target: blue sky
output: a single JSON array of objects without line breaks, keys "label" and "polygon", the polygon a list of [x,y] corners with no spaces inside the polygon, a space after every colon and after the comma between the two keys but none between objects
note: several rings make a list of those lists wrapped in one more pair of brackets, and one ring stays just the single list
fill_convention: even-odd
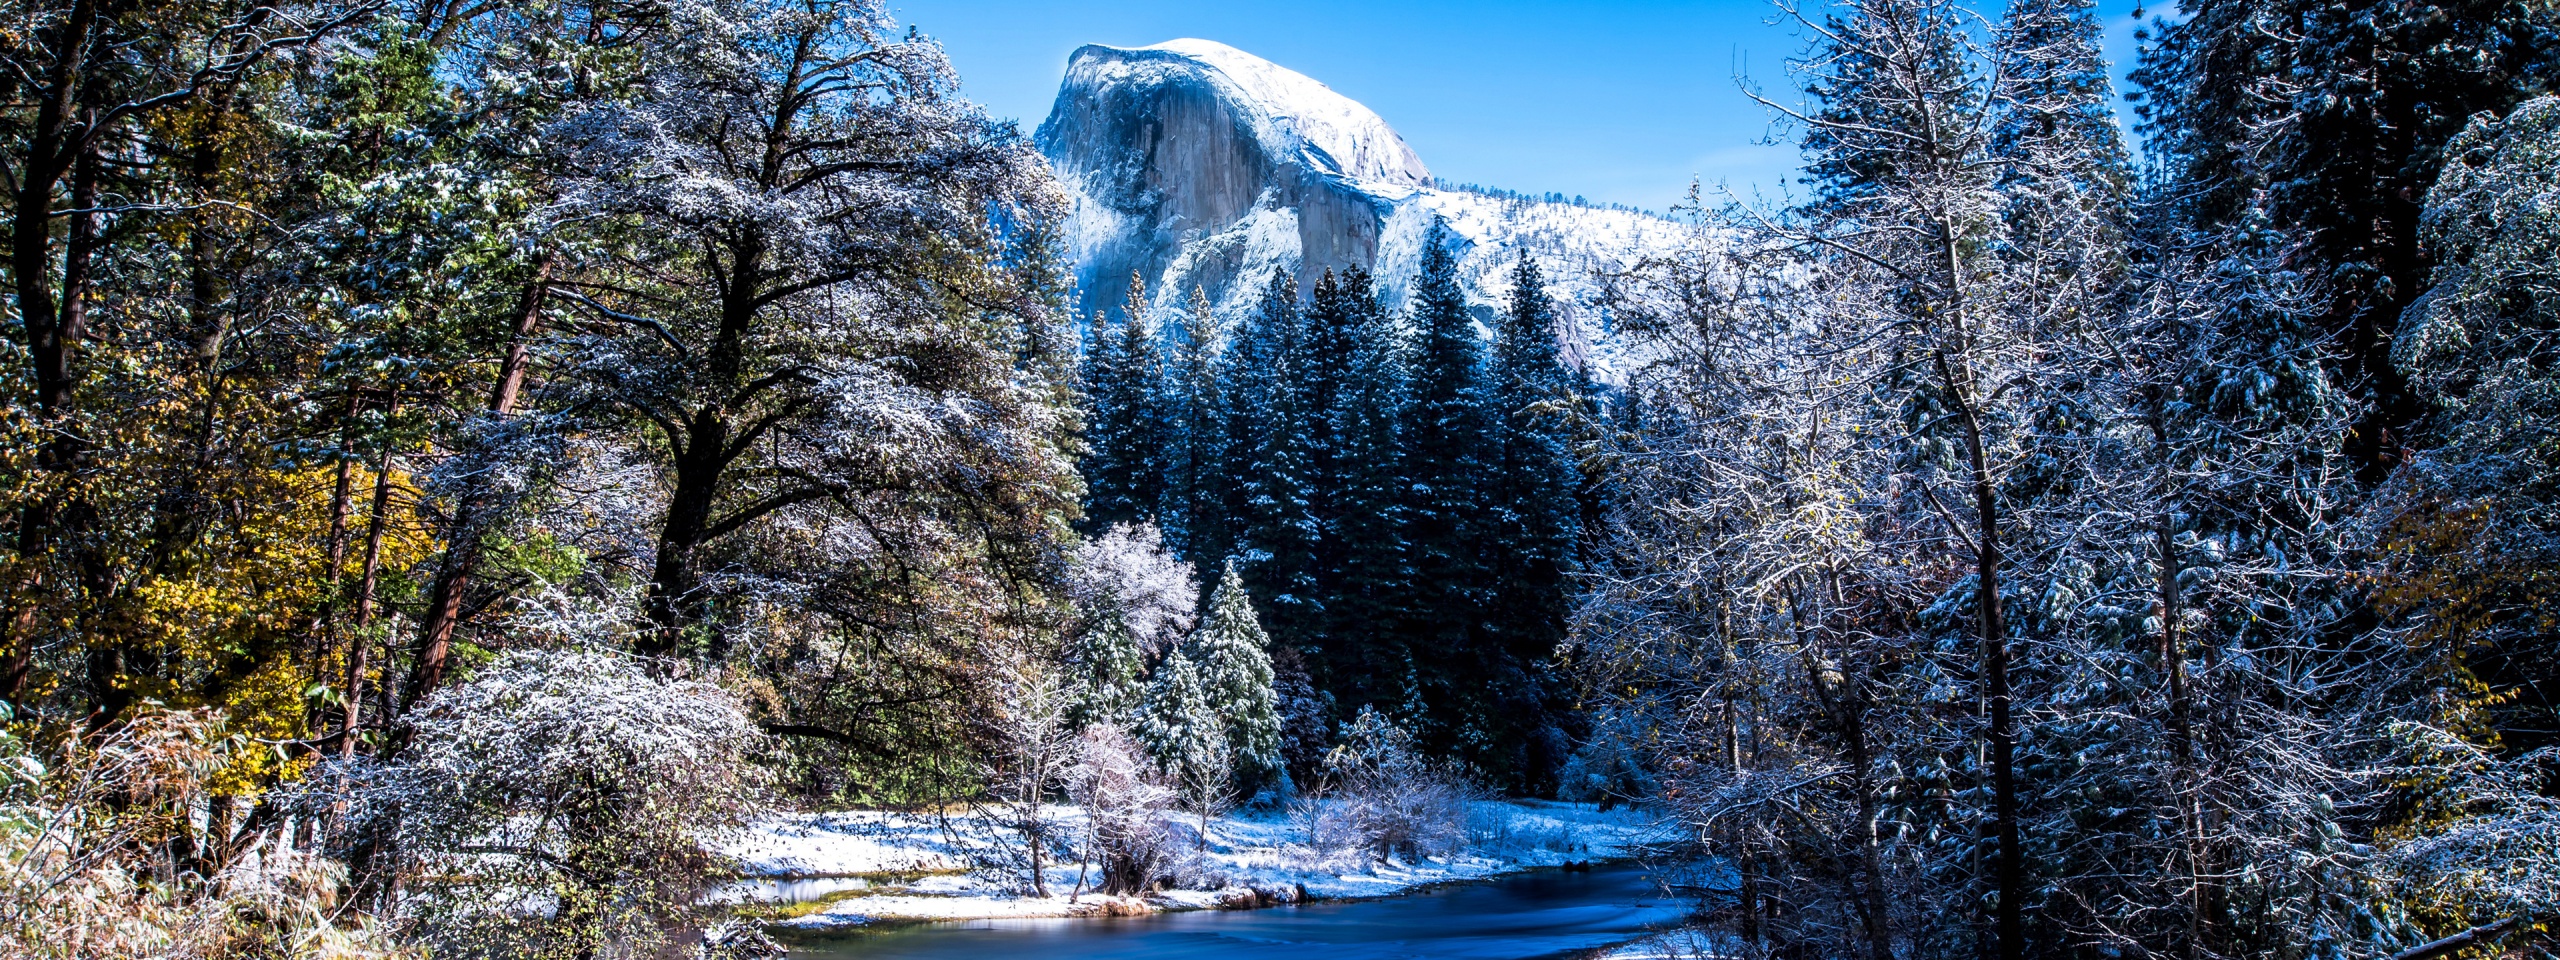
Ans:
[{"label": "blue sky", "polygon": [[[1235,0],[890,0],[893,13],[943,42],[961,76],[965,94],[1031,130],[1048,114],[1068,53],[1085,42],[1132,46],[1191,36],[1225,42],[1311,76],[1379,112],[1442,178],[1526,192],[1554,192],[1663,210],[1679,200],[1693,178],[1745,192],[1778,190],[1788,181],[1797,158],[1792,146],[1763,144],[1771,135],[1770,116],[1737,88],[1737,75],[1786,102],[1794,99],[1783,61],[1801,51],[1801,39],[1766,0],[1475,0],[1294,0],[1288,3]],[[2134,0],[2100,0],[2112,55],[2123,65],[2131,57]]]}]

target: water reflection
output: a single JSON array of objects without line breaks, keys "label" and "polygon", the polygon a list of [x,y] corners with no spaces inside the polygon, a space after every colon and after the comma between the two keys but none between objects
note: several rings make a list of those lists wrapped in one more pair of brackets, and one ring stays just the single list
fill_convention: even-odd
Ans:
[{"label": "water reflection", "polygon": [[868,879],[857,877],[779,880],[769,879],[742,880],[717,887],[704,897],[708,903],[729,903],[799,904],[819,900],[839,892],[868,889],[872,884]]},{"label": "water reflection", "polygon": [[977,921],[914,926],[873,933],[798,938],[792,945],[793,957],[833,960],[1024,957],[1052,960],[1099,958],[1214,960],[1321,957],[1330,960],[1403,960],[1411,957],[1510,960],[1556,956],[1632,939],[1676,923],[1688,909],[1684,901],[1670,896],[1639,866],[1605,866],[1583,873],[1543,871],[1382,900],[1226,912],[1210,911],[1121,919]]}]

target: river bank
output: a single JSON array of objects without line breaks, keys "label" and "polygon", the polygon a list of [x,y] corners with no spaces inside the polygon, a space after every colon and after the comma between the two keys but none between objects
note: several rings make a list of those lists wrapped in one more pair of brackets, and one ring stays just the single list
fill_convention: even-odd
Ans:
[{"label": "river bank", "polygon": [[[1018,836],[986,815],[964,810],[933,812],[845,811],[780,816],[758,824],[729,852],[749,875],[714,896],[766,914],[783,926],[805,929],[857,928],[891,922],[1133,916],[1164,912],[1390,896],[1434,885],[1523,871],[1628,857],[1674,839],[1665,826],[1641,811],[1542,801],[1480,801],[1470,805],[1465,843],[1445,856],[1383,862],[1343,851],[1310,847],[1307,809],[1249,810],[1210,820],[1203,839],[1195,827],[1185,837],[1192,844],[1167,888],[1145,897],[1104,897],[1091,891],[1092,869],[1071,856],[1043,865],[1050,896],[1036,895]],[[1062,837],[1080,834],[1083,811],[1061,805],[1046,812]]]}]

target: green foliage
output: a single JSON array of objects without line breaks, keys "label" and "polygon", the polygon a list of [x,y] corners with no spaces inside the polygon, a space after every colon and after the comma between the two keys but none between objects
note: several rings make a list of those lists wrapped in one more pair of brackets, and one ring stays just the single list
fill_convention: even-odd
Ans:
[{"label": "green foliage", "polygon": [[1281,723],[1274,688],[1274,675],[1268,651],[1269,639],[1261,627],[1241,578],[1230,562],[1209,598],[1207,613],[1185,647],[1186,659],[1197,664],[1204,696],[1221,721],[1228,757],[1238,779],[1251,788],[1279,772]]},{"label": "green foliage", "polygon": [[1197,665],[1179,648],[1169,651],[1153,671],[1135,735],[1187,804],[1204,817],[1228,800],[1228,787],[1236,759],[1229,746],[1224,719]]}]

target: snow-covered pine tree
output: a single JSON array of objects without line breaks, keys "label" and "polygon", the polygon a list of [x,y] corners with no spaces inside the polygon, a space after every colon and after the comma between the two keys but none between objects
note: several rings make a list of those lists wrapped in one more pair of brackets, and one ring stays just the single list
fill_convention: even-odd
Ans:
[{"label": "snow-covered pine tree", "polygon": [[1158,767],[1173,781],[1184,805],[1204,822],[1227,800],[1234,759],[1229,748],[1225,724],[1194,661],[1179,647],[1167,652],[1150,681],[1136,735]]},{"label": "snow-covered pine tree", "polygon": [[1118,354],[1123,341],[1115,334],[1107,313],[1097,309],[1086,323],[1077,371],[1078,395],[1082,416],[1083,449],[1077,463],[1078,473],[1085,480],[1084,507],[1089,518],[1096,502],[1111,494],[1104,492],[1109,483],[1098,478],[1121,472],[1114,460],[1124,445],[1114,433],[1124,420],[1111,406],[1121,398],[1117,386],[1125,366]]},{"label": "snow-covered pine tree", "polygon": [[1162,403],[1162,365],[1142,277],[1133,272],[1118,326],[1105,333],[1097,316],[1086,368],[1088,450],[1080,469],[1088,484],[1083,522],[1088,530],[1098,530],[1151,518],[1163,498],[1162,459],[1168,435]]},{"label": "snow-covered pine tree", "polygon": [[1163,379],[1165,436],[1161,517],[1166,536],[1180,556],[1197,567],[1229,556],[1233,549],[1232,529],[1225,502],[1228,419],[1226,396],[1221,378],[1225,336],[1202,289],[1193,287],[1178,329],[1178,339],[1168,348],[1166,372]]},{"label": "snow-covered pine tree", "polygon": [[1331,612],[1342,592],[1341,576],[1345,552],[1354,546],[1341,535],[1342,519],[1352,487],[1350,474],[1358,468],[1340,431],[1344,396],[1355,391],[1353,364],[1357,355],[1359,334],[1355,298],[1366,294],[1352,291],[1333,270],[1325,270],[1314,285],[1303,315],[1304,343],[1300,390],[1307,418],[1309,515],[1315,524],[1311,574],[1327,614],[1300,648],[1320,661],[1331,661],[1335,646],[1329,628],[1340,619]]},{"label": "snow-covered pine tree", "polygon": [[1435,225],[1426,243],[1421,268],[1410,293],[1411,326],[1418,340],[1412,347],[1408,402],[1400,432],[1406,481],[1400,513],[1412,571],[1403,588],[1405,608],[1403,644],[1413,658],[1403,667],[1416,689],[1394,691],[1375,702],[1424,705],[1427,715],[1406,717],[1435,748],[1447,748],[1468,719],[1457,703],[1483,680],[1484,604],[1488,571],[1481,555],[1489,425],[1484,422],[1481,394],[1482,346],[1457,278],[1456,260],[1444,229]]},{"label": "snow-covered pine tree", "polygon": [[1309,493],[1310,421],[1306,408],[1305,339],[1294,276],[1276,270],[1229,354],[1224,389],[1228,401],[1229,453],[1227,460],[1230,504],[1246,581],[1269,616],[1268,627],[1280,643],[1304,648],[1321,627],[1322,599],[1314,578],[1317,529]]},{"label": "snow-covered pine tree", "polygon": [[1401,702],[1405,693],[1398,687],[1411,666],[1403,634],[1396,626],[1408,612],[1407,595],[1414,576],[1402,536],[1409,485],[1401,428],[1408,393],[1403,330],[1380,302],[1372,277],[1355,267],[1341,276],[1338,286],[1350,342],[1343,380],[1323,414],[1336,451],[1329,480],[1331,512],[1324,535],[1330,566],[1321,573],[1327,586],[1327,617],[1318,662],[1312,666],[1321,685],[1346,702]]},{"label": "snow-covered pine tree", "polygon": [[1283,769],[1291,780],[1282,785],[1283,794],[1294,793],[1297,785],[1312,783],[1321,773],[1322,759],[1333,743],[1335,696],[1317,687],[1307,669],[1304,658],[1292,649],[1280,648],[1272,651],[1273,686],[1280,724],[1279,753]]},{"label": "snow-covered pine tree", "polygon": [[[2546,606],[2527,597],[2560,579],[2560,446],[2548,441],[2548,427],[2560,421],[2560,288],[2549,268],[2560,261],[2560,96],[2530,100],[2504,117],[2478,116],[2453,145],[2461,163],[2449,166],[2429,195],[2426,236],[2438,256],[2437,283],[2406,320],[2393,356],[2433,409],[2429,444],[2390,501],[2403,514],[2401,563],[2425,572],[2441,595],[2411,588],[2402,605],[2428,608],[2447,640],[2441,649],[2461,652],[2494,690],[2514,690],[2521,700],[2496,704],[2521,727],[2560,696]],[[2518,751],[2534,741],[2512,734],[2503,746]],[[2430,545],[2420,540],[2428,531],[2444,538]]]},{"label": "snow-covered pine tree", "polygon": [[1210,597],[1208,610],[1188,644],[1188,660],[1196,665],[1209,707],[1221,718],[1233,775],[1245,794],[1257,791],[1279,772],[1280,723],[1268,639],[1260,625],[1235,564],[1229,562]]},{"label": "snow-covered pine tree", "polygon": [[2175,205],[2191,240],[2233,255],[2249,221],[2261,217],[2323,264],[2322,284],[2300,304],[2313,331],[2340,347],[2324,359],[2336,381],[2364,404],[2350,453],[2364,481],[2377,481],[2397,463],[2400,449],[2423,409],[2388,357],[2402,312],[2422,290],[2429,265],[2420,236],[2423,196],[2446,162],[2445,144],[2478,112],[2500,113],[2548,86],[2560,54],[2560,12],[2549,5],[2477,0],[2408,5],[2387,0],[2209,0],[2181,6],[2177,22],[2155,21],[2135,79],[2143,91],[2151,142],[2185,200]]},{"label": "snow-covered pine tree", "polygon": [[1550,719],[1552,694],[1544,667],[1564,640],[1570,578],[1580,535],[1579,471],[1572,448],[1573,379],[1559,358],[1556,314],[1535,261],[1523,253],[1512,272],[1513,290],[1506,309],[1499,314],[1483,392],[1483,421],[1492,431],[1493,463],[1486,486],[1488,521],[1479,553],[1492,564],[1489,618],[1499,668],[1490,692],[1496,701],[1483,715],[1499,753],[1470,758],[1487,773],[1543,790],[1563,760]]},{"label": "snow-covered pine tree", "polygon": [[1141,642],[1126,617],[1113,610],[1092,617],[1086,626],[1071,635],[1061,655],[1066,667],[1070,702],[1069,721],[1074,728],[1103,724],[1126,726],[1136,721],[1146,693],[1144,654]]}]

